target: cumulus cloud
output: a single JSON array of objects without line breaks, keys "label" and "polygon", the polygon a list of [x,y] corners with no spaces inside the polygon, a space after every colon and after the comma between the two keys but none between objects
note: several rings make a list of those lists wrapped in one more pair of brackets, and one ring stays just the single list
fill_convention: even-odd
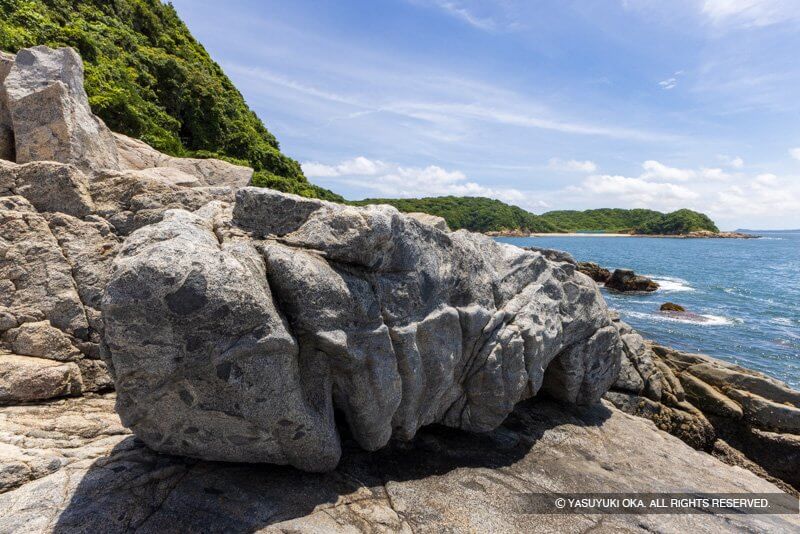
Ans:
[{"label": "cumulus cloud", "polygon": [[447,170],[439,166],[431,165],[425,167],[405,166],[359,156],[333,165],[329,165],[316,162],[307,162],[302,164],[303,171],[308,177],[324,182],[346,185],[367,192],[368,196],[401,197],[443,196],[449,195],[489,197],[516,204],[523,204],[531,207],[547,207],[546,203],[532,200],[531,195],[514,188],[498,188],[486,187],[468,179],[463,172],[456,170]]},{"label": "cumulus cloud", "polygon": [[684,182],[697,179],[714,180],[726,180],[731,176],[720,168],[707,168],[703,167],[697,170],[676,168],[677,167],[671,167],[654,160],[647,160],[642,165],[644,172],[640,175],[640,179],[652,181],[663,181],[670,182],[675,181]]},{"label": "cumulus cloud", "polygon": [[793,159],[800,160],[800,147],[796,147],[798,148],[793,148],[788,151],[790,155]]},{"label": "cumulus cloud", "polygon": [[698,195],[685,186],[669,183],[652,182],[639,178],[628,177],[617,175],[593,175],[584,180],[578,190],[596,195],[601,195],[615,198],[618,206],[632,205],[641,207],[649,206],[655,203],[668,204],[672,201],[683,201],[696,199]]},{"label": "cumulus cloud", "polygon": [[595,172],[597,169],[597,164],[589,160],[584,161],[574,160],[564,160],[557,158],[551,158],[548,163],[548,168],[555,170],[564,171]]}]

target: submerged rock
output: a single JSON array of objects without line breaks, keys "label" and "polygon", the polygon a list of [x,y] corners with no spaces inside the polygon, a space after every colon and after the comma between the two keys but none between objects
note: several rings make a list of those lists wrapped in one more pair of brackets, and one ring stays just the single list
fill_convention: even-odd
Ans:
[{"label": "submerged rock", "polygon": [[634,271],[627,269],[616,269],[611,275],[605,283],[605,287],[611,289],[622,292],[651,292],[655,291],[659,288],[658,284],[649,278],[641,275],[637,275]]},{"label": "submerged rock", "polygon": [[333,409],[341,410],[357,442],[370,451],[384,446],[392,435],[409,440],[421,426],[433,423],[479,432],[495,429],[519,401],[541,391],[578,405],[596,403],[618,374],[621,345],[596,286],[575,272],[574,266],[464,231],[448,233],[403,215],[390,206],[351,207],[251,187],[239,190],[232,217],[223,205],[199,212],[169,211],[162,222],[135,231],[121,247],[103,302],[105,340],[116,379],[119,412],[126,423],[155,450],[217,460],[286,463],[314,472],[334,468],[340,456],[340,440]]}]

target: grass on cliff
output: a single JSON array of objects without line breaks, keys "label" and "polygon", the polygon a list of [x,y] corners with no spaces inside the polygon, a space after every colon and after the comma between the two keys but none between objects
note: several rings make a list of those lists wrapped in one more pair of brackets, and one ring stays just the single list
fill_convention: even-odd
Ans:
[{"label": "grass on cliff", "polygon": [[11,52],[36,45],[71,46],[81,54],[85,67],[85,85],[93,111],[103,119],[111,129],[142,140],[159,150],[175,156],[217,157],[247,164],[255,169],[254,184],[307,196],[342,201],[342,197],[308,182],[297,162],[282,153],[277,140],[245,102],[242,96],[222,70],[193,37],[172,6],[157,0],[0,0],[0,49]]}]

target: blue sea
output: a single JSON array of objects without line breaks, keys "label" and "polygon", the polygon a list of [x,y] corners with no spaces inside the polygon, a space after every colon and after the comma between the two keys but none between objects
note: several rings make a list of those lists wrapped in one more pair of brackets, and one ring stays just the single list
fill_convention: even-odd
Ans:
[{"label": "blue sea", "polygon": [[[760,239],[675,239],[669,238],[564,236],[497,239],[517,246],[533,246],[568,251],[577,261],[593,261],[607,268],[630,268],[657,281],[662,288],[651,294],[619,294],[602,289],[609,307],[619,310],[622,317],[645,337],[681,350],[703,353],[762,372],[785,382],[800,390],[800,232],[765,232]],[[659,312],[659,306],[666,301],[674,302],[705,318],[703,323],[678,318]]]}]

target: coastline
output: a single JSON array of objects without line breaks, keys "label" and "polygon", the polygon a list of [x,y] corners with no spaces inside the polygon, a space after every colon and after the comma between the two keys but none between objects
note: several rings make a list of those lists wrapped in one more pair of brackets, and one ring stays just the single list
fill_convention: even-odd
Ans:
[{"label": "coastline", "polygon": [[736,232],[722,232],[715,234],[703,232],[696,232],[678,235],[672,234],[646,234],[612,233],[574,232],[530,233],[515,231],[491,231],[484,234],[490,237],[527,237],[531,238],[538,237],[611,237],[634,238],[660,238],[683,239],[759,239],[761,236]]}]

